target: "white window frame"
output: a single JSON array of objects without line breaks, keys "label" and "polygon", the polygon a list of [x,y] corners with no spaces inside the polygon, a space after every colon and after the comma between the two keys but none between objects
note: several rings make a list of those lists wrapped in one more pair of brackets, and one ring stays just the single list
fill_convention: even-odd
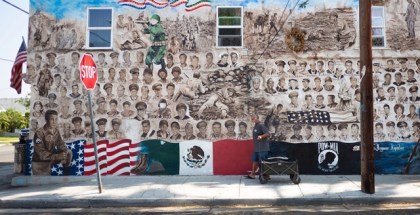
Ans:
[{"label": "white window frame", "polygon": [[[377,49],[386,48],[387,46],[386,34],[385,21],[385,11],[384,6],[373,6],[370,8],[377,8],[382,10],[383,17],[374,17],[372,12],[372,15],[371,20],[373,20],[375,18],[382,18],[383,21],[381,25],[374,26],[372,21],[372,31],[373,33],[373,28],[382,28],[383,30],[383,36],[374,36],[372,32],[372,48]],[[384,40],[384,45],[382,46],[374,46],[373,41],[374,38],[383,38]]]},{"label": "white window frame", "polygon": [[[111,7],[88,7],[87,10],[86,32],[86,40],[85,45],[86,49],[91,50],[104,50],[104,49],[108,50],[112,50],[113,46],[113,31],[114,17],[113,19],[114,13],[114,9]],[[110,27],[89,27],[90,13],[91,10],[111,10],[111,23]],[[108,47],[91,47],[89,46],[90,38],[90,30],[110,30],[110,46]]]},{"label": "white window frame", "polygon": [[[216,11],[216,20],[217,24],[216,25],[216,48],[243,48],[244,46],[243,41],[244,43],[244,29],[243,25],[244,21],[244,7],[242,6],[217,6]],[[239,28],[241,29],[241,46],[219,46],[219,28],[230,28],[234,29]],[[240,25],[230,25],[232,26],[227,25],[219,26],[219,16],[218,11],[219,13],[219,8],[240,8],[241,10],[241,21]]]}]

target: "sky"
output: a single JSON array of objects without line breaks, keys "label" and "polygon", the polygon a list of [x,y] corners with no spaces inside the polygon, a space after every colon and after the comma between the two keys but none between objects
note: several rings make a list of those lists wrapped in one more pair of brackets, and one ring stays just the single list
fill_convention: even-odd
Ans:
[{"label": "sky", "polygon": [[[0,1],[0,29],[2,29],[0,36],[0,70],[2,74],[0,77],[0,98],[17,98],[26,97],[30,91],[30,85],[22,83],[22,94],[17,94],[16,90],[10,87],[10,83],[11,69],[22,41],[22,35],[25,39],[26,44],[27,43],[28,33],[28,23],[29,15],[21,11],[2,1]],[[29,0],[8,0],[8,2],[12,3],[26,11],[29,11]],[[25,68],[23,72],[27,72]]]}]

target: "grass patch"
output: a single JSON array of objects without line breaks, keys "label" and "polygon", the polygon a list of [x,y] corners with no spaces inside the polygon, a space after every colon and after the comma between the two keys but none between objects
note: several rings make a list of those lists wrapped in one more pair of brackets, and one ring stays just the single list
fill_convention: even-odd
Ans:
[{"label": "grass patch", "polygon": [[19,142],[19,138],[17,137],[0,137],[0,144],[10,144],[14,143]]}]

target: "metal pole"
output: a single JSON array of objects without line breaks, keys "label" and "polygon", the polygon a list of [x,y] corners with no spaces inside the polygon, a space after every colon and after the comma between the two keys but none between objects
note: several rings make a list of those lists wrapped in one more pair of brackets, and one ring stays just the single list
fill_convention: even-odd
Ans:
[{"label": "metal pole", "polygon": [[360,40],[360,63],[361,69],[361,78],[361,105],[360,107],[361,121],[361,186],[362,192],[370,194],[375,193],[374,166],[374,149],[373,126],[373,93],[372,70],[372,39],[371,8],[371,0],[361,0],[359,3],[359,18]]},{"label": "metal pole", "polygon": [[93,115],[91,99],[91,90],[87,90],[88,92],[88,98],[90,114],[91,124],[92,136],[94,147],[94,151],[96,167],[96,172],[98,184],[99,193],[102,193],[102,187],[101,174],[99,166],[98,155],[96,139],[96,136],[94,132],[94,128]]}]

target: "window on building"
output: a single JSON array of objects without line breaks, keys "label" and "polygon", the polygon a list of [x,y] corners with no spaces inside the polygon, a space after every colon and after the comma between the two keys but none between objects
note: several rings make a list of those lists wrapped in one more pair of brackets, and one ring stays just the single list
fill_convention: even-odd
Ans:
[{"label": "window on building", "polygon": [[384,11],[384,7],[382,6],[372,6],[372,46],[375,47],[385,47],[385,24]]},{"label": "window on building", "polygon": [[217,47],[242,47],[243,41],[243,18],[242,14],[243,8],[241,7],[218,7],[217,10]]},{"label": "window on building", "polygon": [[88,8],[88,13],[86,43],[86,47],[89,49],[112,49],[112,22],[113,12],[112,8]]}]

